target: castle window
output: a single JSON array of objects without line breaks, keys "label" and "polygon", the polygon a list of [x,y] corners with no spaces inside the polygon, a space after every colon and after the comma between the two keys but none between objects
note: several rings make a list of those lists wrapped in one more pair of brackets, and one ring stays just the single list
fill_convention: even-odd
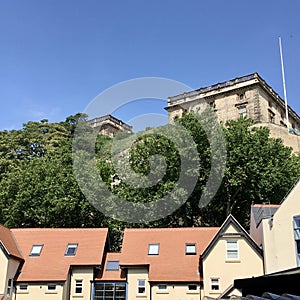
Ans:
[{"label": "castle window", "polygon": [[270,109],[269,111],[269,122],[271,123],[275,123],[275,115]]},{"label": "castle window", "polygon": [[240,107],[239,110],[239,115],[242,117],[246,118],[247,116],[247,111],[246,107]]},{"label": "castle window", "polygon": [[242,92],[240,95],[239,93],[239,99],[242,100],[243,100],[245,96]]}]

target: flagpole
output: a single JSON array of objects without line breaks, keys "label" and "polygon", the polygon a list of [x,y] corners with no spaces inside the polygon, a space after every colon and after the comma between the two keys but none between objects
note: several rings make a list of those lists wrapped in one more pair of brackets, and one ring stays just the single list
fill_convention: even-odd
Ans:
[{"label": "flagpole", "polygon": [[288,133],[289,131],[289,127],[288,112],[287,95],[286,88],[285,77],[284,66],[283,57],[282,44],[281,37],[279,37],[279,42],[280,54],[281,62],[282,78],[284,93],[285,108],[286,112],[286,122]]}]

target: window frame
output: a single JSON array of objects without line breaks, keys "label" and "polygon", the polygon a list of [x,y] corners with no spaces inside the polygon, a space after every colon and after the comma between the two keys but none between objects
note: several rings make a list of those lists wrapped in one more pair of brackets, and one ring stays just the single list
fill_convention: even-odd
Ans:
[{"label": "window frame", "polygon": [[28,290],[28,284],[19,284],[18,286],[18,290],[23,292],[27,292]]},{"label": "window frame", "polygon": [[[162,291],[167,291],[168,289],[168,285],[166,284],[158,284],[157,286],[157,290],[161,292]],[[164,287],[166,288],[161,288]]]},{"label": "window frame", "polygon": [[[83,279],[75,279],[74,290],[74,295],[79,295],[83,294]],[[81,289],[80,293],[79,291],[78,293],[77,289]]]},{"label": "window frame", "polygon": [[[197,255],[197,247],[196,243],[186,243],[185,246],[185,254],[188,255]],[[194,247],[194,251],[193,252],[189,250],[188,251],[188,247]]]},{"label": "window frame", "polygon": [[[78,249],[78,243],[69,243],[67,246],[65,253],[65,256],[75,256]],[[69,250],[72,249],[74,248],[74,253],[69,253]]]},{"label": "window frame", "polygon": [[[55,284],[48,284],[47,287],[47,291],[49,292],[53,292],[57,291],[57,285]],[[52,288],[53,287],[55,288]]]},{"label": "window frame", "polygon": [[[218,277],[211,277],[210,280],[210,291],[217,292],[221,291],[220,290],[220,278]],[[213,283],[213,281],[215,281],[218,283]],[[215,286],[218,288],[213,288],[213,286]]]},{"label": "window frame", "polygon": [[[106,266],[106,271],[119,271],[119,262],[120,264],[119,260],[108,260]],[[111,266],[112,265],[114,266]]]},{"label": "window frame", "polygon": [[191,292],[197,292],[198,290],[198,285],[196,284],[188,284],[188,291]]},{"label": "window frame", "polygon": [[[146,293],[146,279],[137,279],[137,294],[140,295],[145,295]],[[140,292],[140,289],[144,289],[144,291],[142,292]],[[144,284],[141,284],[141,282],[144,282]]]},{"label": "window frame", "polygon": [[[44,244],[33,244],[30,252],[29,256],[33,257],[37,257],[41,255],[42,250],[44,246]],[[38,251],[34,251],[35,248],[37,248],[40,250]]]},{"label": "window frame", "polygon": [[[239,249],[238,240],[234,239],[229,239],[227,240],[226,241],[226,260],[229,261],[235,261],[239,260]],[[229,244],[233,244],[234,242],[236,245],[236,249],[229,249]],[[228,254],[230,253],[236,253],[236,257],[232,257],[229,255]]]},{"label": "window frame", "polygon": [[239,109],[239,115],[243,117],[244,118],[246,118],[248,114],[247,107],[245,106],[241,106],[237,109]]},{"label": "window frame", "polygon": [[295,252],[296,256],[297,266],[300,266],[300,216],[294,216],[293,219],[293,226],[294,234],[295,248]]},{"label": "window frame", "polygon": [[[159,255],[160,245],[159,243],[150,243],[152,244],[148,244],[148,255]],[[152,247],[153,249],[153,247],[157,247],[157,251],[153,251]]]}]

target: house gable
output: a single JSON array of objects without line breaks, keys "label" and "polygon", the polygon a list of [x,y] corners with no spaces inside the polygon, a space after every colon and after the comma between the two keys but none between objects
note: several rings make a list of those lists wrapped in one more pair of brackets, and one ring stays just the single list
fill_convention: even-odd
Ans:
[{"label": "house gable", "polygon": [[201,270],[203,278],[204,292],[205,296],[214,298],[219,296],[228,291],[236,278],[242,278],[252,276],[258,276],[263,274],[263,266],[262,251],[251,238],[241,225],[237,221],[234,217],[230,215],[223,224],[201,256]]},{"label": "house gable", "polygon": [[229,215],[211,242],[204,251],[201,256],[202,259],[206,259],[204,258],[209,255],[210,252],[219,240],[220,238],[225,237],[243,237],[249,244],[253,249],[255,251],[261,256],[262,256],[262,251],[257,245],[246,231],[238,222],[232,215]]}]

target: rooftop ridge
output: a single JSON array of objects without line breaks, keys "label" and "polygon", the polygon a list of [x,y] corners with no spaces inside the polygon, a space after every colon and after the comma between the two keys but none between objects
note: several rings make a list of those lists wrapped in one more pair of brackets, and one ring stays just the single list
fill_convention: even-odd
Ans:
[{"label": "rooftop ridge", "polygon": [[12,228],[9,230],[16,231],[108,231],[108,228]]},{"label": "rooftop ridge", "polygon": [[191,230],[189,231],[196,230],[215,230],[221,228],[219,227],[176,227],[172,228],[169,227],[165,228],[125,228],[126,231],[146,231],[144,230],[151,231],[163,231],[161,230],[167,231],[171,231],[175,230],[184,231]]}]

